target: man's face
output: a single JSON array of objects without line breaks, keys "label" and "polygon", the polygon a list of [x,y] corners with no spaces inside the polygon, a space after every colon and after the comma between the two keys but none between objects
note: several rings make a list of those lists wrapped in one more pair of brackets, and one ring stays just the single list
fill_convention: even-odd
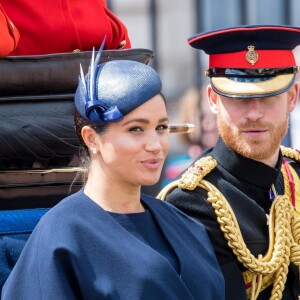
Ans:
[{"label": "man's face", "polygon": [[218,117],[217,120],[220,134],[226,144],[236,152],[246,157],[267,163],[277,161],[279,147],[284,136],[288,128],[288,120],[289,112],[293,110],[294,105],[292,100],[294,96],[293,91],[289,91],[279,95],[263,98],[258,98],[238,99],[221,96],[214,93],[215,100],[213,102]]}]

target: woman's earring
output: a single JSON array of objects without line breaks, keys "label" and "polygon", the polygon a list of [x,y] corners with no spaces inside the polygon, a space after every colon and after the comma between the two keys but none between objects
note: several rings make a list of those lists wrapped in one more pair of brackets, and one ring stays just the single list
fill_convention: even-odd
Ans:
[{"label": "woman's earring", "polygon": [[93,154],[97,154],[97,149],[96,148],[92,148],[92,152]]}]

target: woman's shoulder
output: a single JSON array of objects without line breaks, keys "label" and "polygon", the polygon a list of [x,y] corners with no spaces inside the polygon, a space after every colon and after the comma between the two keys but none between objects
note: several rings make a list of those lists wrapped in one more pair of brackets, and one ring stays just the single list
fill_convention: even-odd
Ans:
[{"label": "woman's shoulder", "polygon": [[142,198],[146,203],[146,204],[152,208],[152,209],[161,211],[162,213],[166,213],[170,214],[176,218],[178,218],[187,225],[189,225],[193,227],[195,226],[199,228],[205,229],[204,225],[198,221],[197,221],[183,212],[172,204],[168,202],[155,198],[155,197],[143,194]]},{"label": "woman's shoulder", "polygon": [[50,209],[46,215],[44,215],[48,217],[58,215],[64,213],[66,212],[64,211],[76,211],[78,206],[82,201],[85,196],[82,189],[77,192],[68,196],[60,201],[60,202]]},{"label": "woman's shoulder", "polygon": [[76,223],[80,223],[80,220],[86,216],[89,211],[92,211],[95,204],[83,193],[83,190],[79,190],[79,191],[73,194],[68,196],[62,200],[48,211],[41,219],[37,226],[36,230],[47,231],[52,231],[54,227],[56,232],[60,231],[61,232],[69,230],[71,225]]}]

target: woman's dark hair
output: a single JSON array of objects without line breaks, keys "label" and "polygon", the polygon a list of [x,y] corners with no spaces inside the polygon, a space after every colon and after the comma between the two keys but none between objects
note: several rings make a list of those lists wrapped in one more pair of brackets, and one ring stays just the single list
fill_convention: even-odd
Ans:
[{"label": "woman's dark hair", "polygon": [[74,118],[75,130],[79,143],[79,152],[80,166],[85,170],[87,171],[83,172],[78,172],[74,179],[73,184],[78,181],[85,183],[87,179],[88,172],[88,168],[90,163],[90,156],[88,147],[87,147],[82,138],[81,131],[84,126],[88,126],[92,128],[99,134],[100,134],[106,131],[108,124],[104,124],[102,125],[95,123],[92,122],[82,117],[79,113],[75,107],[74,114]]},{"label": "woman's dark hair", "polygon": [[82,117],[79,113],[75,107],[74,114],[74,121],[76,134],[78,138],[79,142],[79,145],[83,148],[88,152],[88,149],[83,140],[81,135],[81,131],[84,126],[88,126],[92,128],[99,134],[100,134],[106,131],[107,127],[107,124],[99,125],[101,124],[94,123]]}]

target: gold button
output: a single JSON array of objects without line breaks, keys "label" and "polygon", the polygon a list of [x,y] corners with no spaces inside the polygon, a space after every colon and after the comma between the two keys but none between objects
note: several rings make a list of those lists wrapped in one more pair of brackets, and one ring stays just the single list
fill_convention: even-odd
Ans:
[{"label": "gold button", "polygon": [[74,52],[72,53],[78,53],[82,51],[80,49],[76,49],[72,51]]},{"label": "gold button", "polygon": [[124,49],[124,48],[126,44],[126,40],[123,40],[120,44],[118,48],[119,49]]},{"label": "gold button", "polygon": [[11,21],[9,22],[12,29],[14,31],[15,28],[13,22]]}]

